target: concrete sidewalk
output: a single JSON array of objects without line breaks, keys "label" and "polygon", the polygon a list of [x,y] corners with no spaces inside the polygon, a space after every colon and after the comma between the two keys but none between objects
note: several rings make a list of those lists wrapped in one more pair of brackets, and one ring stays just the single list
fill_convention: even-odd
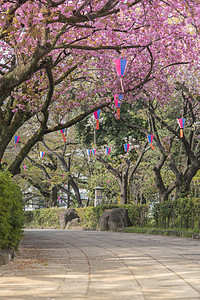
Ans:
[{"label": "concrete sidewalk", "polygon": [[118,300],[132,299],[136,300],[145,299],[149,300],[164,299],[200,299],[200,240],[160,236],[110,232],[71,231],[57,230],[26,230],[24,239],[21,244],[20,254],[16,260],[5,266],[0,267],[0,300],[46,299],[50,300],[81,299],[90,299],[94,300],[101,299]]}]

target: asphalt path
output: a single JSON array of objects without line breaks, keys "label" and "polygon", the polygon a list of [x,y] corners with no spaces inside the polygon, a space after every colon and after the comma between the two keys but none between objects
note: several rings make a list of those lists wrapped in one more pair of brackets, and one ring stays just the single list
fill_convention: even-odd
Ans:
[{"label": "asphalt path", "polygon": [[174,299],[200,299],[200,240],[162,236],[127,233],[65,230],[46,230],[25,230],[25,236],[21,244],[19,253],[16,259],[9,265],[0,267],[0,300],[39,300],[91,299],[95,300],[99,299],[120,300],[130,299],[139,300]]}]

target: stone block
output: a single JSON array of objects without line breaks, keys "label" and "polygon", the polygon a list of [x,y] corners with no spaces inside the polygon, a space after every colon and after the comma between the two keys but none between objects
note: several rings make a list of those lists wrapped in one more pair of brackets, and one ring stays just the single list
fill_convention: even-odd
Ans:
[{"label": "stone block", "polygon": [[110,230],[112,231],[116,231],[120,228],[122,228],[130,226],[130,220],[128,216],[128,211],[127,209],[119,208],[115,208],[115,209],[104,211],[104,212],[100,218],[97,226],[97,230],[102,231],[106,231]]},{"label": "stone block", "polygon": [[80,218],[79,217],[75,211],[75,209],[67,209],[65,210],[61,213],[59,217],[60,229],[65,229],[68,222],[69,222],[76,218]]}]

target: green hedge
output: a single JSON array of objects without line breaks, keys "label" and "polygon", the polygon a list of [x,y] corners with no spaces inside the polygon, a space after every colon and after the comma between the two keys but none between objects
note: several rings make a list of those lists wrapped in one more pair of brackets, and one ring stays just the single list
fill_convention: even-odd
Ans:
[{"label": "green hedge", "polygon": [[59,228],[59,217],[60,213],[65,209],[63,208],[60,209],[60,208],[52,207],[54,208],[41,209],[37,209],[33,211],[26,211],[25,214],[25,219],[24,226],[27,227],[48,227]]},{"label": "green hedge", "polygon": [[77,208],[75,209],[80,219],[80,225],[84,227],[88,227],[92,228],[97,226],[98,220],[94,207],[85,207],[83,208]]},{"label": "green hedge", "polygon": [[13,182],[9,173],[5,172],[0,172],[0,249],[17,249],[20,240],[23,235],[23,208],[22,194],[19,187]]},{"label": "green hedge", "polygon": [[[154,204],[151,214],[149,212],[149,206],[144,204],[142,205],[131,204],[125,205],[102,205],[95,207],[76,208],[76,211],[80,218],[80,225],[84,227],[96,227],[99,219],[105,210],[116,208],[120,207],[128,209],[128,213],[132,226],[139,227],[152,226],[162,228],[178,228],[189,229],[187,228],[198,230],[200,227],[200,198],[194,198],[190,199],[186,198],[182,198],[175,201],[167,201],[160,204],[158,203]],[[50,227],[59,228],[59,215],[64,208],[50,208],[48,209],[42,209],[36,210],[32,212],[26,212],[26,226],[39,227]]]},{"label": "green hedge", "polygon": [[[148,219],[148,205],[142,205],[130,204],[128,205],[104,205],[93,207],[75,208],[76,212],[80,218],[80,225],[84,227],[96,227],[99,219],[105,210],[116,208],[120,207],[128,209],[128,214],[131,222],[133,226],[138,226],[147,225]],[[64,210],[64,208],[60,209],[61,208],[51,208],[47,209],[39,209],[29,212],[25,212],[25,227],[50,227],[59,228],[59,217],[60,213]]]},{"label": "green hedge", "polygon": [[153,219],[154,217],[156,227],[167,228],[184,228],[199,229],[200,227],[200,198],[191,198],[193,199],[185,198],[181,198],[174,201],[167,201],[160,204],[158,203],[154,204],[153,211],[152,209],[153,215]]}]

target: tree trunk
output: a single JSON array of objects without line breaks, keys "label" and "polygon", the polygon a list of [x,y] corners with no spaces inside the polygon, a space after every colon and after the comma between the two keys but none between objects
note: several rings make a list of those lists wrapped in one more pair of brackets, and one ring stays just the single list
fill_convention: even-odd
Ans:
[{"label": "tree trunk", "polygon": [[159,195],[159,202],[161,203],[168,200],[168,198],[169,194],[168,194],[163,182],[162,177],[160,173],[160,169],[155,167],[153,169],[154,173],[154,177],[156,185],[157,189],[158,187]]},{"label": "tree trunk", "polygon": [[194,159],[190,164],[184,174],[183,175],[180,171],[179,174],[179,176],[176,176],[176,199],[179,198],[186,198],[190,190],[190,185],[193,178],[196,174],[197,172],[200,168],[200,162],[196,159]]},{"label": "tree trunk", "polygon": [[72,176],[69,180],[69,183],[73,190],[74,190],[78,204],[78,207],[82,207],[82,205],[83,207],[82,202],[78,186],[77,185],[73,179]]},{"label": "tree trunk", "polygon": [[122,179],[120,183],[121,193],[121,202],[120,202],[122,205],[127,204],[127,193],[128,181],[128,177],[126,176],[122,176]]},{"label": "tree trunk", "polygon": [[58,204],[58,190],[56,186],[54,186],[51,191],[50,200],[50,206],[52,207],[56,207]]},{"label": "tree trunk", "polygon": [[[68,176],[69,183],[72,188],[73,189],[76,196],[77,201],[78,203],[78,207],[83,207],[82,202],[78,186],[71,175],[69,173]],[[56,157],[58,158],[62,165],[65,172],[70,172],[70,162],[68,159],[68,166],[63,156],[57,154]]]}]

